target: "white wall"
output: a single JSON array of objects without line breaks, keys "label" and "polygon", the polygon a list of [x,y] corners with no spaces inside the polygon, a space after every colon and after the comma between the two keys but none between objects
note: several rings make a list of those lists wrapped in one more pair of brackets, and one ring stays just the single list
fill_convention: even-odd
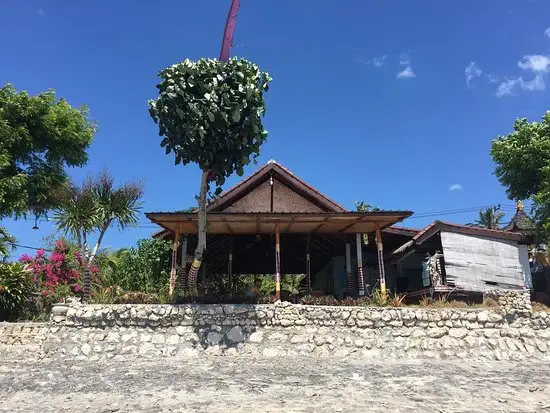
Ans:
[{"label": "white wall", "polygon": [[531,279],[530,271],[524,267],[517,242],[486,237],[468,235],[441,231],[441,239],[445,261],[445,266],[447,283],[454,283],[457,288],[481,292],[497,289],[514,289],[526,287],[526,281]]}]

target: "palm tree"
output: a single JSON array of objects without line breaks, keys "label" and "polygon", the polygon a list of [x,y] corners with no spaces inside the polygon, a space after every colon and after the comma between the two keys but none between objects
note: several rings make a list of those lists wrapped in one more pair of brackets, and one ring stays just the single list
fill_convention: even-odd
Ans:
[{"label": "palm tree", "polygon": [[500,211],[500,206],[495,206],[479,211],[479,217],[474,224],[468,224],[489,229],[500,229],[501,225],[502,218],[505,216],[505,212]]},{"label": "palm tree", "polygon": [[[115,224],[121,230],[138,222],[138,215],[140,208],[140,200],[143,194],[143,184],[135,182],[131,182],[115,189],[113,177],[104,170],[97,178],[88,178],[80,188],[69,184],[59,195],[60,203],[53,215],[53,219],[58,229],[74,237],[81,251],[85,269],[84,280],[84,299],[89,298],[90,276],[89,270],[98,252],[106,231]],[[88,239],[93,232],[98,234],[95,246],[90,250]]]}]

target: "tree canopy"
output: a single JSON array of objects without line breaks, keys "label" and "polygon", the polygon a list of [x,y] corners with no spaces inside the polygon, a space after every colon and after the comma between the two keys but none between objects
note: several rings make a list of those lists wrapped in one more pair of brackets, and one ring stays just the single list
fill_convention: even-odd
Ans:
[{"label": "tree canopy", "polygon": [[8,84],[0,88],[0,218],[8,216],[21,217],[30,212],[39,216],[56,206],[55,190],[67,182],[66,166],[84,166],[88,159],[86,151],[91,143],[96,127],[88,118],[88,112],[85,107],[73,108],[63,99],[58,99],[52,90],[31,97],[27,92],[18,92],[12,85]]},{"label": "tree canopy", "polygon": [[159,126],[159,135],[164,137],[161,142],[161,146],[166,148],[166,154],[173,152],[176,164],[197,163],[202,170],[212,172],[208,181],[215,181],[218,186],[224,185],[225,179],[235,172],[241,176],[245,166],[258,156],[260,147],[267,137],[261,119],[265,112],[263,92],[268,90],[271,79],[268,73],[260,71],[257,65],[244,59],[231,58],[226,62],[204,58],[197,61],[186,60],[162,70],[159,74],[161,81],[157,86],[159,90],[159,98],[149,101],[150,115]]},{"label": "tree canopy", "polygon": [[528,122],[525,118],[517,119],[510,134],[498,137],[492,143],[491,155],[496,164],[495,173],[501,183],[506,187],[506,191],[510,199],[521,200],[530,199],[533,203],[534,218],[546,241],[550,234],[550,111],[547,111],[540,122]]},{"label": "tree canopy", "polygon": [[[206,247],[206,196],[212,181],[217,187],[214,196],[219,194],[226,178],[236,172],[240,177],[244,172],[244,167],[259,156],[260,147],[267,137],[267,132],[262,125],[261,118],[265,113],[264,92],[268,90],[271,79],[268,73],[260,71],[257,65],[246,60],[234,58],[224,61],[203,58],[197,61],[186,60],[160,71],[161,82],[157,86],[159,93],[158,99],[149,101],[149,111],[152,118],[159,127],[159,135],[163,138],[160,145],[165,148],[167,154],[174,153],[175,165],[182,164],[196,163],[202,171],[200,190],[198,197],[198,241],[188,279],[189,289],[192,294],[196,294],[196,277],[201,264],[203,251]],[[171,280],[176,276],[172,273]]]},{"label": "tree canopy", "polygon": [[[117,225],[121,230],[130,225],[137,223],[141,200],[143,193],[143,187],[141,183],[133,182],[127,183],[119,187],[115,187],[113,177],[104,170],[97,178],[87,178],[80,187],[68,185],[58,194],[59,204],[54,213],[53,219],[58,229],[73,236],[82,252],[86,265],[90,265],[99,250],[101,243],[106,232],[112,225]],[[90,254],[89,243],[90,234],[98,232],[98,237],[93,249]]]}]

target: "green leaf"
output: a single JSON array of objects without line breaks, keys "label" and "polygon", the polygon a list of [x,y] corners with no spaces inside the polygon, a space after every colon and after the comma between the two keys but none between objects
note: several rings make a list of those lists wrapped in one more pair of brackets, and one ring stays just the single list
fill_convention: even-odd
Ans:
[{"label": "green leaf", "polygon": [[238,122],[240,119],[241,115],[241,111],[239,109],[235,109],[232,114],[233,123],[234,122]]},{"label": "green leaf", "polygon": [[[232,58],[227,62],[220,62],[215,59],[185,60],[166,69],[161,73],[170,73],[170,76],[161,76],[158,100],[153,104],[149,104],[151,118],[158,121],[159,132],[169,140],[165,145],[175,152],[175,161],[185,164],[192,162],[198,164],[203,170],[213,170],[216,174],[216,183],[219,187],[224,179],[235,173],[244,174],[243,166],[250,162],[252,154],[259,152],[260,144],[264,142],[266,133],[261,124],[261,118],[265,113],[264,88],[268,74],[260,71],[257,65],[243,59]],[[177,93],[175,98],[170,93]]]},{"label": "green leaf", "polygon": [[[66,100],[58,98],[53,90],[35,95],[31,95],[26,92],[18,92],[10,83],[0,87],[0,221],[7,216],[20,217],[29,213],[40,215],[57,207],[56,193],[69,182],[66,167],[82,167],[89,161],[87,152],[97,128],[95,123],[89,119],[87,107],[74,108],[68,104]],[[148,103],[149,113],[154,121],[157,116],[155,100]],[[19,174],[25,170],[24,178]]]}]

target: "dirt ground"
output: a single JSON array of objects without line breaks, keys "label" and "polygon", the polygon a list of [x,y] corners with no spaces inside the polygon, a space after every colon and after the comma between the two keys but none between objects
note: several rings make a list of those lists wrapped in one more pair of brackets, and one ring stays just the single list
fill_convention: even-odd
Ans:
[{"label": "dirt ground", "polygon": [[215,358],[203,357],[194,359],[149,359],[129,358],[121,360],[83,361],[66,360],[16,361],[0,360],[0,412],[207,412],[211,413],[244,412],[459,412],[550,412],[550,366],[543,363],[534,364],[505,362],[415,361],[385,360],[381,362],[359,360],[336,360],[312,358],[291,358],[253,359],[235,356]]}]

